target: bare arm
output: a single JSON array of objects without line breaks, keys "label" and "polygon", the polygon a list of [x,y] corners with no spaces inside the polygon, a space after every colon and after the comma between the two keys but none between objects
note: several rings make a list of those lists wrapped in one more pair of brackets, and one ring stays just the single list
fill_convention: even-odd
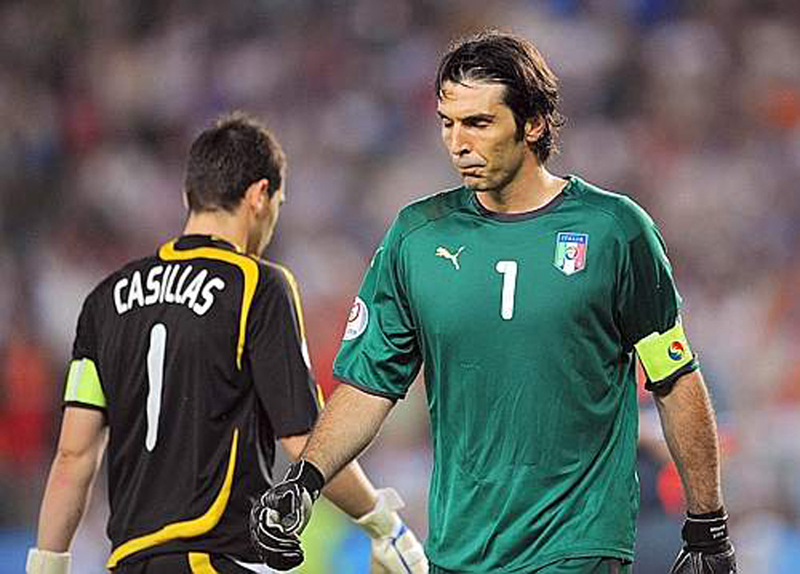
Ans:
[{"label": "bare arm", "polygon": [[68,550],[84,512],[94,478],[96,474],[105,449],[107,435],[103,412],[82,408],[66,407],[64,414],[56,455],[52,464],[40,511],[37,541],[38,548],[55,552],[64,552]]},{"label": "bare arm", "polygon": [[688,512],[698,514],[716,511],[723,506],[720,483],[720,460],[716,422],[709,395],[700,371],[697,370],[683,376],[678,380],[669,394],[663,397],[655,397],[665,438],[671,454],[677,466],[687,498]]},{"label": "bare arm", "polygon": [[332,394],[303,451],[301,457],[315,465],[323,474],[328,481],[364,450],[377,434],[394,403],[388,399],[369,394],[347,384],[340,384]]},{"label": "bare arm", "polygon": [[[326,497],[345,513],[356,520],[374,509],[377,498],[374,487],[356,460],[345,466],[333,479],[328,482],[322,492]],[[298,460],[307,442],[309,434],[281,438],[281,443],[284,449],[293,461]]]},{"label": "bare arm", "polygon": [[[372,561],[374,572],[426,574],[429,570],[423,547],[412,531],[405,526],[397,511],[403,507],[403,500],[393,488],[376,491],[355,460],[376,435],[394,403],[388,399],[374,396],[347,385],[340,385],[333,394],[310,436],[303,435],[281,439],[282,444],[292,458],[300,458],[301,462],[291,465],[286,479],[268,491],[257,500],[252,510],[251,534],[257,546],[265,552],[267,563],[283,570],[301,564],[302,556],[296,537],[308,523],[314,498],[321,492],[353,518],[372,540]],[[274,521],[275,512],[280,522]]]}]

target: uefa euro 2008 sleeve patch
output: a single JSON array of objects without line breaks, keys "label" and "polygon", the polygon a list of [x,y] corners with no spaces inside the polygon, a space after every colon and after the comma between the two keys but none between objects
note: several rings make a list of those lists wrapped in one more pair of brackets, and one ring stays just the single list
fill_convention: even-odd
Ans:
[{"label": "uefa euro 2008 sleeve patch", "polygon": [[358,295],[355,299],[349,315],[343,339],[345,341],[349,341],[357,338],[364,333],[367,327],[369,318],[369,311],[367,305]]},{"label": "uefa euro 2008 sleeve patch", "polygon": [[649,380],[653,382],[657,382],[665,380],[693,361],[694,357],[683,329],[680,319],[679,317],[675,325],[664,333],[653,333],[645,337],[634,345]]}]

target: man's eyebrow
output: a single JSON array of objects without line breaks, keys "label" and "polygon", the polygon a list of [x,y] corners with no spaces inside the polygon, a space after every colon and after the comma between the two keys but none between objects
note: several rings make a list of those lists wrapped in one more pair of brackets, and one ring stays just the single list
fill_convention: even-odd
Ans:
[{"label": "man's eyebrow", "polygon": [[[470,121],[481,121],[492,120],[496,118],[496,114],[486,113],[478,113],[470,115],[461,118],[461,122]],[[441,111],[437,109],[436,112],[439,117],[443,119],[452,119],[445,114]]]},{"label": "man's eyebrow", "polygon": [[496,117],[495,114],[487,113],[478,113],[470,115],[463,118],[462,121],[466,121],[470,120],[475,121],[488,120],[492,120]]}]

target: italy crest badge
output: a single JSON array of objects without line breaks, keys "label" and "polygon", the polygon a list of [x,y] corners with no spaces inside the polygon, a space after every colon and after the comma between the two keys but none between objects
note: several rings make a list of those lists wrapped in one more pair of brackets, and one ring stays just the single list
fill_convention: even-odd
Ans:
[{"label": "italy crest badge", "polygon": [[586,260],[588,241],[588,234],[583,233],[565,232],[558,232],[556,239],[556,244],[554,265],[566,275],[571,275],[584,269],[586,265]]}]

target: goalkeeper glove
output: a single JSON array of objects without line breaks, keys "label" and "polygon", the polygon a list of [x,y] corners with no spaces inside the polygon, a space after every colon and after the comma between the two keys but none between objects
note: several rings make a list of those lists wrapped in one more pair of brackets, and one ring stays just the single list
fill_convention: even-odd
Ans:
[{"label": "goalkeeper glove", "polygon": [[372,552],[373,574],[427,574],[428,564],[423,548],[412,531],[405,525],[397,512],[404,504],[398,493],[393,488],[377,490],[378,498],[374,509],[355,522],[372,538]]},{"label": "goalkeeper glove", "polygon": [[30,548],[28,553],[26,567],[26,574],[70,574],[70,570],[71,556],[69,552],[55,552],[34,548]]},{"label": "goalkeeper glove", "polygon": [[727,515],[723,508],[717,511],[703,514],[688,514],[682,530],[682,537],[685,543],[678,555],[670,571],[671,574],[736,574],[737,571],[734,548],[728,535],[727,524]]},{"label": "goalkeeper glove", "polygon": [[299,535],[309,521],[313,502],[317,499],[324,484],[324,476],[314,465],[303,459],[290,465],[283,481],[266,491],[253,505],[250,516],[250,531],[252,542],[264,561],[272,568],[283,571],[298,567],[303,561],[303,554],[299,539]]}]

